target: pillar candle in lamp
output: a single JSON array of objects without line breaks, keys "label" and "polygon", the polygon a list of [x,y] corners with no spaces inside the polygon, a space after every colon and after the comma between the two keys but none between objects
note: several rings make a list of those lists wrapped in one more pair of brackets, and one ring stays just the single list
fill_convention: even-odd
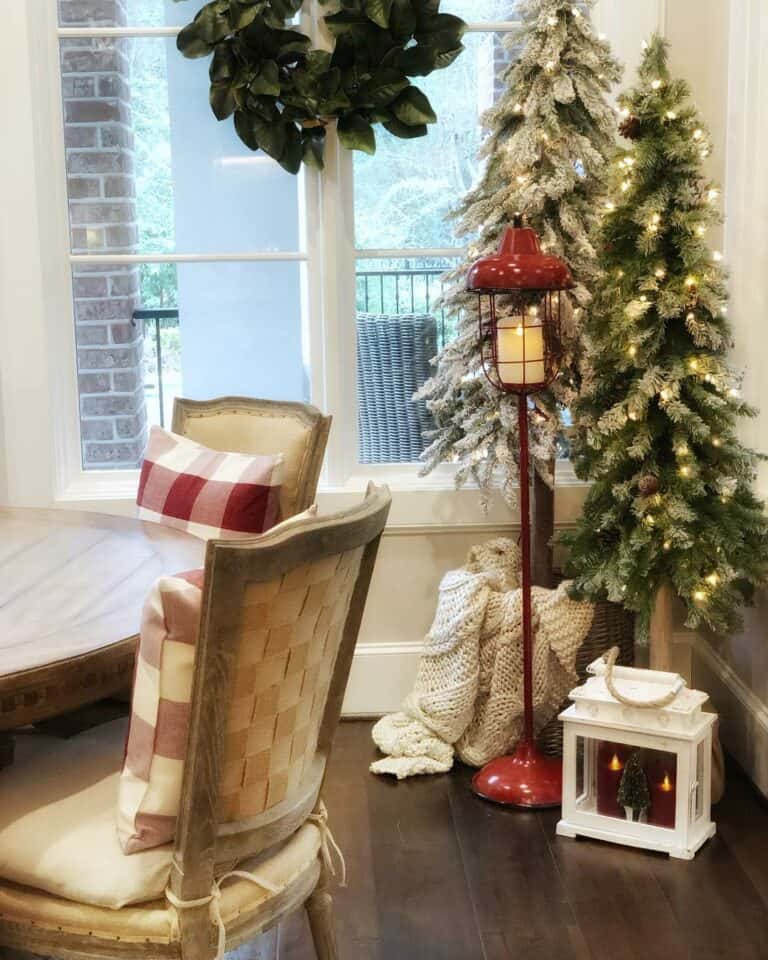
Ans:
[{"label": "pillar candle in lamp", "polygon": [[504,383],[529,384],[545,383],[546,379],[543,329],[535,315],[530,318],[535,325],[527,325],[520,316],[499,320],[497,331],[497,350],[499,375]]},{"label": "pillar candle in lamp", "polygon": [[648,820],[652,825],[674,829],[676,818],[676,784],[670,771],[659,768],[653,772],[650,786],[651,800],[651,806]]},{"label": "pillar candle in lamp", "polygon": [[625,818],[625,811],[618,801],[618,792],[626,764],[626,748],[620,744],[604,741],[599,744],[597,759],[597,812],[602,815]]}]

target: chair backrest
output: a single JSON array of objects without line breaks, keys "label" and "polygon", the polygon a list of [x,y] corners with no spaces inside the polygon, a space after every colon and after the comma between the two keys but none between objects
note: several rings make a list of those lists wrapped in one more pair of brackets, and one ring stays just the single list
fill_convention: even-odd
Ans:
[{"label": "chair backrest", "polygon": [[331,417],[326,417],[316,408],[308,404],[237,397],[225,397],[204,401],[177,398],[174,403],[172,431],[216,450],[255,454],[273,454],[282,452],[285,458],[281,500],[281,518],[286,519],[304,510],[314,502],[331,424]]},{"label": "chair backrest", "polygon": [[334,516],[304,519],[253,540],[208,542],[185,771],[171,880],[173,893],[185,900],[205,897],[210,891],[215,865],[251,857],[290,836],[307,818],[317,801],[332,740],[336,730],[379,541],[390,507],[388,488],[370,486],[362,504]]}]

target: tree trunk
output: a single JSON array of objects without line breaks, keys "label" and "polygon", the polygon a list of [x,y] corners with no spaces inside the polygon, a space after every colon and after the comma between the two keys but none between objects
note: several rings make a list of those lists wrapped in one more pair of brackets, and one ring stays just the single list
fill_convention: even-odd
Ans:
[{"label": "tree trunk", "polygon": [[671,653],[673,626],[673,603],[674,597],[671,585],[665,583],[660,588],[656,596],[654,608],[651,618],[650,629],[650,667],[655,670],[666,671],[671,670]]},{"label": "tree trunk", "polygon": [[[552,546],[554,534],[554,491],[541,478],[538,471],[533,469],[532,521],[532,584],[551,589],[554,585]],[[554,458],[549,464],[554,478],[555,464]]]}]

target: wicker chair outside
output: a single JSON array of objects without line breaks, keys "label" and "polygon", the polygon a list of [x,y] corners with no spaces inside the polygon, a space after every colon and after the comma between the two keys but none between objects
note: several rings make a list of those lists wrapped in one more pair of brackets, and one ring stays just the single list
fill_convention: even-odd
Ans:
[{"label": "wicker chair outside", "polygon": [[361,463],[416,462],[425,448],[424,433],[433,428],[434,423],[424,401],[413,401],[413,395],[431,375],[431,361],[437,352],[437,322],[430,314],[389,315],[359,313],[357,319],[359,430],[359,450]]}]

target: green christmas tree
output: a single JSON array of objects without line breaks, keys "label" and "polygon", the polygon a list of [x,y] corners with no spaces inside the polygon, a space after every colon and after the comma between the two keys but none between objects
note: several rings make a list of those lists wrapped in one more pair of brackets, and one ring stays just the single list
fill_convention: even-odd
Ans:
[{"label": "green christmas tree", "polygon": [[635,751],[631,755],[627,763],[621,779],[617,799],[618,804],[633,811],[635,819],[639,819],[639,815],[650,807],[650,795],[646,776],[642,764],[642,759],[640,751]]},{"label": "green christmas tree", "polygon": [[[503,78],[507,88],[483,119],[489,133],[482,150],[484,163],[480,180],[461,202],[455,214],[457,235],[470,241],[466,259],[445,277],[447,289],[440,305],[457,323],[457,336],[438,355],[436,373],[419,394],[426,401],[438,427],[424,456],[426,474],[443,462],[458,462],[457,486],[472,480],[485,492],[499,479],[508,501],[514,502],[517,483],[517,398],[503,395],[482,376],[478,329],[478,298],[465,290],[467,271],[476,258],[496,252],[504,229],[519,211],[539,234],[545,249],[567,260],[577,284],[567,302],[568,326],[574,335],[598,272],[591,238],[604,197],[607,163],[615,138],[615,119],[606,96],[621,74],[607,43],[595,33],[588,14],[593,1],[574,4],[573,0],[521,0],[518,7],[522,22],[521,32],[509,38],[513,61]],[[553,389],[537,396],[537,409],[531,412],[531,453],[541,475],[547,475],[559,428],[558,404],[568,405],[575,395],[576,371],[571,355]]]},{"label": "green christmas tree", "polygon": [[645,51],[637,85],[619,100],[624,120],[620,128],[627,140],[613,162],[613,188],[598,242],[603,272],[587,326],[590,363],[574,414],[579,428],[574,450],[577,475],[593,481],[577,531],[567,539],[571,548],[570,566],[579,596],[617,601],[640,614],[641,627],[647,628],[657,590],[669,583],[687,607],[687,625],[726,630],[738,624],[740,607],[768,572],[768,528],[762,504],[752,493],[756,455],[738,442],[738,419],[755,413],[740,396],[740,377],[727,365],[732,333],[727,318],[727,288],[720,255],[707,247],[707,230],[719,220],[716,189],[702,174],[702,161],[710,151],[708,134],[690,100],[686,82],[670,77],[666,42],[655,36]]}]

